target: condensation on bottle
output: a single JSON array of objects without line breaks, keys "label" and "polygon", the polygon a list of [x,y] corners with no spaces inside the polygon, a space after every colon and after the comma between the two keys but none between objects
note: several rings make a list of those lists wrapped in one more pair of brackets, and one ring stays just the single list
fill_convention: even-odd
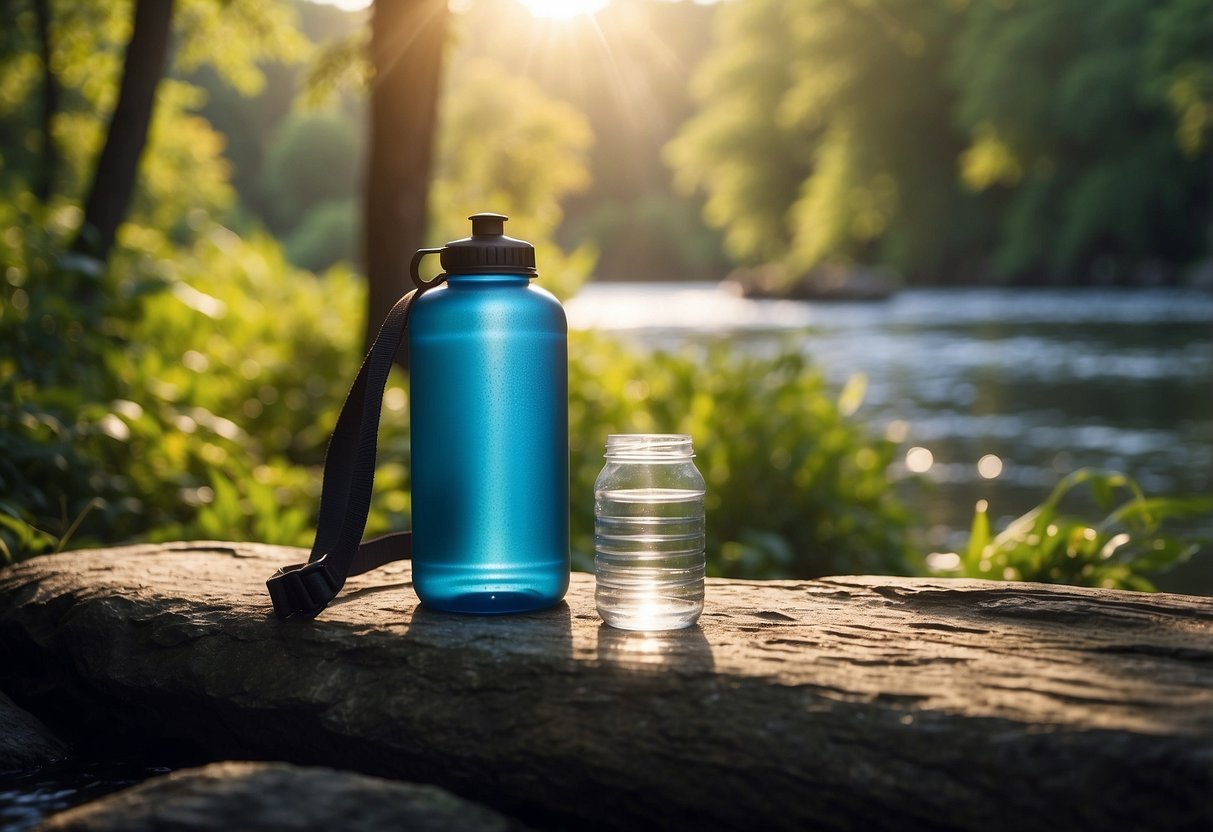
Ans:
[{"label": "condensation on bottle", "polygon": [[595,560],[597,609],[606,624],[626,630],[667,630],[693,626],[703,610],[705,565],[704,479],[694,465],[691,436],[675,434],[608,435],[605,465],[595,482]]},{"label": "condensation on bottle", "polygon": [[561,602],[569,583],[569,483],[567,322],[559,300],[535,284],[535,252],[530,243],[503,235],[505,215],[485,213],[472,215],[472,236],[418,252],[410,268],[417,283],[420,258],[438,251],[446,282],[417,297],[409,324],[412,510],[413,532],[413,584],[419,598],[432,609],[458,613],[501,614],[545,609]]}]

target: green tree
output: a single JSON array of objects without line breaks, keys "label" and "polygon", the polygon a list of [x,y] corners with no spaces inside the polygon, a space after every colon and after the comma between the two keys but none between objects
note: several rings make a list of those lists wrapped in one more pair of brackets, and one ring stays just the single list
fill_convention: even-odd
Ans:
[{"label": "green tree", "polygon": [[104,143],[84,203],[81,227],[72,244],[72,250],[105,262],[108,258],[119,226],[126,217],[134,189],[136,171],[145,146],[154,104],[156,88],[163,72],[167,53],[172,12],[173,0],[136,0],[130,39],[127,44],[117,100],[109,121]]},{"label": "green tree", "polygon": [[487,59],[468,64],[451,73],[442,108],[438,156],[431,193],[431,239],[438,242],[467,236],[466,216],[478,210],[501,211],[512,218],[506,233],[515,233],[535,244],[543,286],[566,297],[587,277],[594,260],[592,250],[583,246],[566,255],[553,239],[562,219],[561,202],[568,196],[589,185],[586,156],[593,139],[586,118],[571,106],[545,95],[533,82],[514,76],[502,65]]},{"label": "green tree", "polygon": [[788,21],[791,5],[780,0],[752,0],[726,6],[717,11],[714,47],[695,74],[692,92],[701,105],[699,112],[686,123],[667,151],[683,191],[699,188],[708,193],[704,214],[710,224],[724,230],[726,249],[741,263],[762,263],[781,259],[789,251],[792,235],[786,219],[804,180],[813,172],[812,149],[819,132],[815,125],[800,123],[782,114],[781,101],[794,81],[795,37]]},{"label": "green tree", "polygon": [[[435,153],[427,189],[430,218],[417,248],[467,235],[466,215],[488,208],[511,216],[511,231],[536,244],[544,285],[566,297],[589,275],[596,254],[588,244],[565,252],[554,239],[563,219],[563,202],[589,186],[588,155],[594,138],[586,118],[576,107],[546,93],[536,84],[499,61],[483,58],[460,61],[446,72],[441,93]],[[344,86],[362,84],[368,77],[357,37],[346,36],[321,47],[320,57],[311,72],[304,101],[313,105],[326,103],[332,92]],[[398,238],[393,245],[403,251],[406,244]],[[411,281],[398,289],[401,295],[411,287]],[[382,218],[366,216],[365,221],[379,223]],[[381,319],[367,321],[377,329]],[[284,165],[284,171],[293,172],[295,165]],[[376,281],[368,275],[372,294]]]},{"label": "green tree", "polygon": [[1150,13],[1149,39],[1146,45],[1146,89],[1150,95],[1166,99],[1177,119],[1176,139],[1186,156],[1195,157],[1206,151],[1213,128],[1213,56],[1213,17],[1205,0],[1173,0]]},{"label": "green tree", "polygon": [[969,245],[971,201],[955,181],[954,164],[965,137],[951,128],[951,98],[945,82],[947,48],[961,20],[951,7],[929,1],[849,3],[836,0],[748,0],[719,10],[716,46],[696,75],[696,91],[702,107],[671,145],[668,152],[684,188],[703,188],[707,193],[706,219],[725,230],[728,249],[743,263],[781,262],[793,277],[833,259],[890,263],[917,278],[932,279],[954,267]]},{"label": "green tree", "polygon": [[277,134],[267,150],[263,175],[265,192],[269,198],[271,228],[281,232],[291,230],[313,209],[325,202],[353,199],[358,192],[358,181],[362,166],[358,132],[352,121],[342,114],[329,113],[293,113],[279,128]]},{"label": "green tree", "polygon": [[1002,279],[1081,280],[1100,270],[1129,275],[1143,263],[1177,266],[1206,253],[1211,213],[1208,136],[1213,117],[1213,16],[1200,0],[1109,0],[937,3],[924,0],[746,0],[721,7],[715,45],[696,75],[697,112],[667,151],[683,187],[707,192],[706,219],[724,230],[729,251],[742,263],[780,263],[793,277],[833,259],[893,265],[912,279],[934,281],[987,276]]},{"label": "green tree", "polygon": [[[0,35],[0,209],[0,272],[4,275],[0,330],[0,549],[38,551],[71,534],[85,521],[119,539],[163,520],[163,509],[179,508],[179,496],[171,485],[157,496],[133,483],[131,436],[146,440],[133,454],[151,447],[162,454],[146,461],[159,473],[184,451],[201,454],[189,466],[196,471],[216,452],[196,445],[191,452],[180,434],[157,446],[172,421],[151,419],[140,403],[172,388],[155,375],[137,376],[130,371],[142,341],[137,332],[151,295],[198,298],[180,278],[171,245],[214,229],[207,216],[231,202],[220,136],[192,112],[201,105],[201,90],[173,79],[152,84],[156,100],[121,141],[135,141],[135,134],[146,129],[146,149],[136,155],[139,175],[123,166],[130,216],[124,207],[113,230],[115,267],[107,270],[95,259],[62,257],[83,223],[79,197],[88,190],[99,147],[115,137],[98,115],[117,108],[119,71],[132,34],[132,2],[98,3],[51,2],[49,27],[44,27],[39,11],[14,2],[5,14],[14,24]],[[239,82],[257,84],[256,63],[264,54],[282,55],[299,44],[290,33],[273,28],[290,22],[278,8],[250,0],[179,0],[175,21],[181,45],[225,33],[211,50],[226,72],[253,71]],[[49,118],[57,154],[51,194],[30,191],[46,178],[37,156],[45,151],[46,106],[35,94],[48,65],[59,86],[59,108]],[[178,345],[160,358],[181,361]],[[229,432],[224,422],[211,420],[221,434]],[[91,247],[87,251],[98,257],[110,251]]]},{"label": "green tree", "polygon": [[[224,193],[227,170],[220,158],[223,143],[209,126],[192,115],[204,102],[199,89],[178,83],[166,88],[160,81],[170,47],[170,21],[176,50],[171,66],[175,72],[192,71],[202,65],[213,66],[228,82],[251,94],[264,82],[258,62],[301,58],[306,44],[294,29],[292,12],[286,5],[255,0],[127,0],[103,4],[66,0],[51,0],[50,4],[15,2],[5,11],[13,24],[0,39],[0,157],[0,182],[9,193],[32,187],[44,202],[81,202],[84,207],[76,249],[104,259],[122,222],[133,209],[137,218],[171,231],[190,209],[209,211],[230,202],[230,192]],[[140,162],[159,166],[161,185],[150,188],[135,175]],[[199,188],[181,189],[180,178],[165,188],[165,173],[176,164],[181,176],[199,180]],[[170,202],[181,208],[170,220],[155,188],[175,193]],[[156,203],[155,216],[138,215]],[[48,178],[47,150],[53,163]],[[48,104],[48,84],[54,88]]]},{"label": "green tree", "polygon": [[1023,0],[1013,4],[977,2],[966,12],[964,29],[954,48],[951,74],[958,88],[957,118],[972,138],[961,160],[964,179],[973,189],[992,192],[1002,205],[994,268],[1002,276],[1034,275],[1058,281],[1076,277],[1128,278],[1128,270],[1148,259],[1181,264],[1197,255],[1210,220],[1209,161],[1201,113],[1208,113],[1213,20],[1207,4],[1176,0],[1078,0],[1066,3]]},{"label": "green tree", "polygon": [[352,198],[344,201],[330,201],[319,204],[310,210],[285,240],[283,246],[285,253],[292,264],[318,273],[339,262],[353,263],[358,259],[360,223],[356,201]]}]

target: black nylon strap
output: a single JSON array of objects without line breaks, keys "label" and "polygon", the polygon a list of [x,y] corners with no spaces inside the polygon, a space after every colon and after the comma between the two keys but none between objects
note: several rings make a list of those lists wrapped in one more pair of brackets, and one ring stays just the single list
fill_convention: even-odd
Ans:
[{"label": "black nylon strap", "polygon": [[384,387],[395,356],[407,331],[408,319],[414,300],[427,286],[404,295],[388,314],[343,404],[326,451],[317,531],[307,563],[282,567],[266,582],[276,615],[283,620],[295,616],[313,618],[339,593],[349,575],[358,575],[389,562],[411,557],[412,537],[411,532],[393,533],[361,543],[369,511],[374,478],[378,428]]}]

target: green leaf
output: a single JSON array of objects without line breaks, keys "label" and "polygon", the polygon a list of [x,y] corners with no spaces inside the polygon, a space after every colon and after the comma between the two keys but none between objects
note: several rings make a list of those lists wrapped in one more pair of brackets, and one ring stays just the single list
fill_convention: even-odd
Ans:
[{"label": "green leaf", "polygon": [[969,539],[965,554],[965,564],[970,574],[974,574],[978,571],[977,567],[986,548],[990,543],[991,530],[988,515],[988,503],[983,499],[976,504],[973,520],[971,525]]}]

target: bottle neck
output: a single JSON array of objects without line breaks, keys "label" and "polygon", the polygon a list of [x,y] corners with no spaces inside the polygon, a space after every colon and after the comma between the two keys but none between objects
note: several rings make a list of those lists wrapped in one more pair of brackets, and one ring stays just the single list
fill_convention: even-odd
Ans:
[{"label": "bottle neck", "polygon": [[608,435],[605,457],[608,461],[625,462],[683,462],[693,458],[692,438],[688,435],[672,434],[626,434],[622,435]]},{"label": "bottle neck", "polygon": [[533,277],[521,274],[508,274],[480,273],[468,274],[448,274],[446,282],[452,286],[473,286],[490,284],[497,285],[511,285],[524,286],[528,284]]}]

